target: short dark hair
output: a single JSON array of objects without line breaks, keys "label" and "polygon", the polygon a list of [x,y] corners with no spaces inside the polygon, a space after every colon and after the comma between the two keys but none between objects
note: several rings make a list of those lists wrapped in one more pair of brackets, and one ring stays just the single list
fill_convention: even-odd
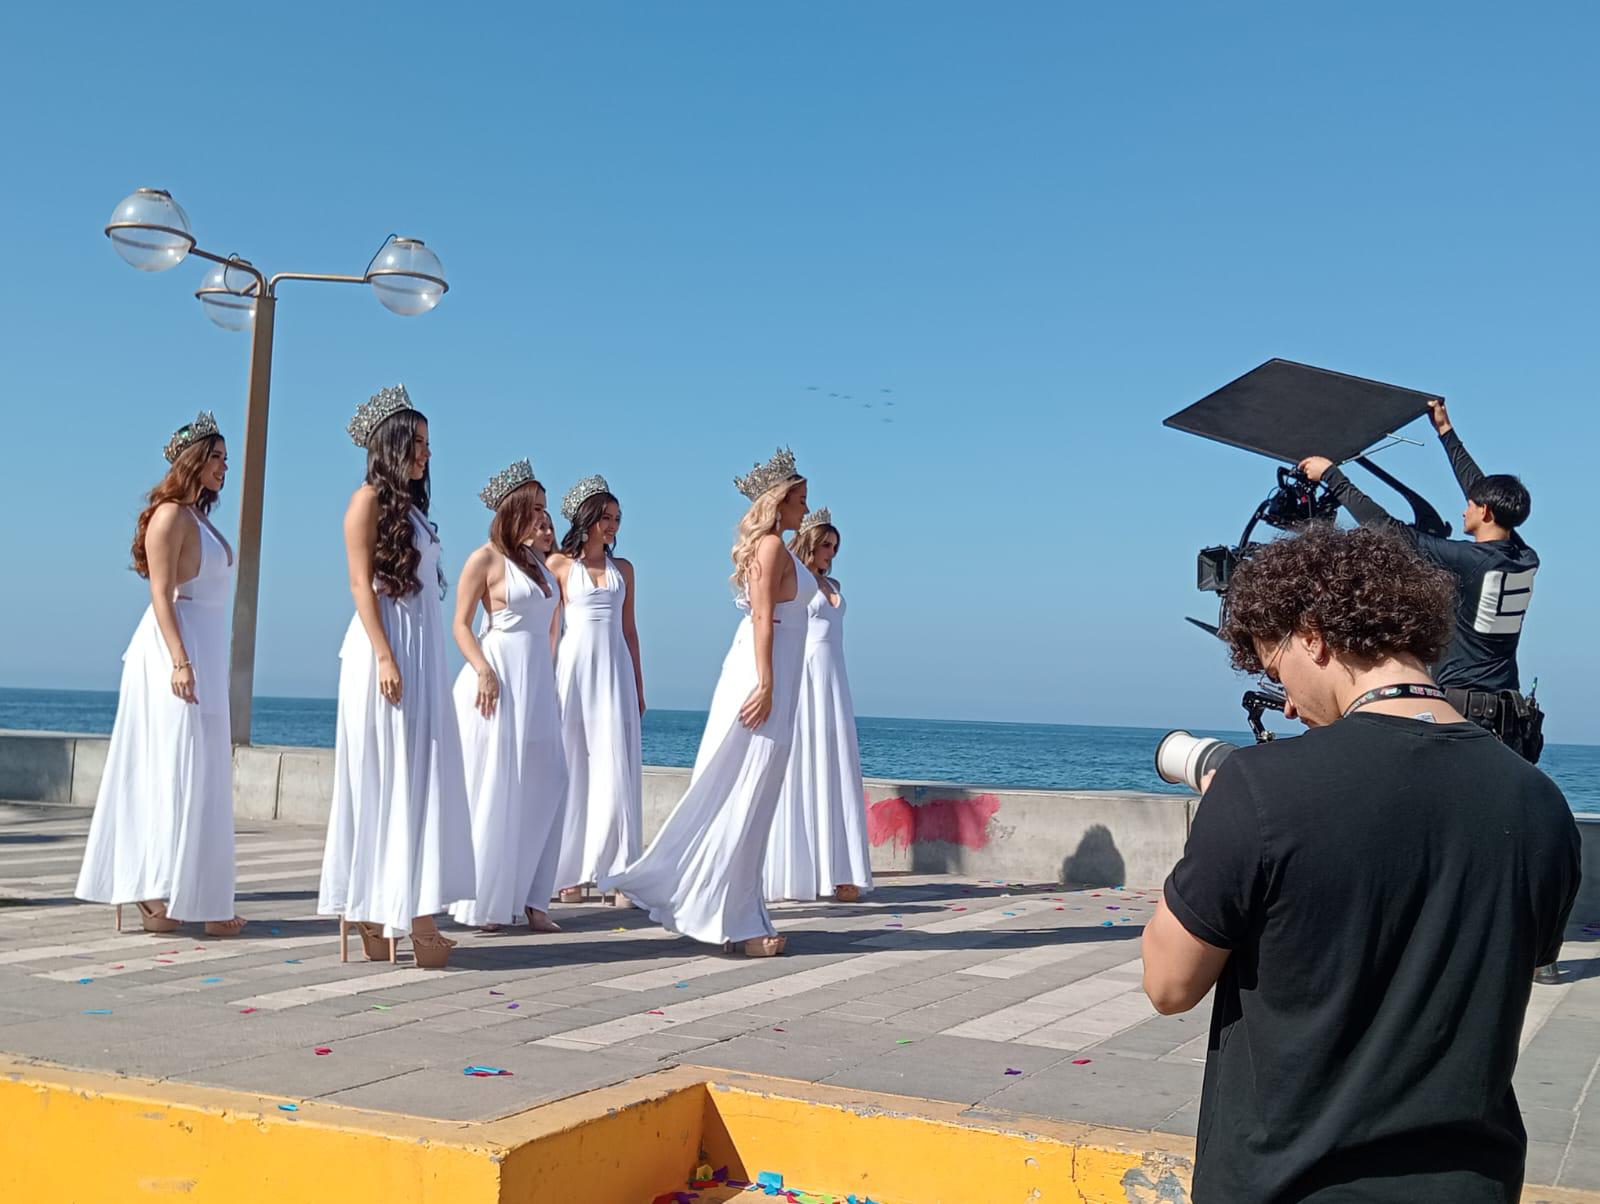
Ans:
[{"label": "short dark hair", "polygon": [[1514,529],[1526,521],[1531,511],[1531,499],[1528,491],[1517,476],[1507,474],[1495,474],[1481,477],[1468,492],[1468,500],[1475,504],[1487,507],[1495,523],[1509,529]]},{"label": "short dark hair", "polygon": [[1407,653],[1430,665],[1441,656],[1453,632],[1456,582],[1451,573],[1424,560],[1409,542],[1397,535],[1371,528],[1341,529],[1329,523],[1316,523],[1293,535],[1255,547],[1243,559],[1230,581],[1221,636],[1229,644],[1234,666],[1242,670],[1259,673],[1263,668],[1254,640],[1273,645],[1295,632],[1319,634],[1335,652],[1371,660]]}]

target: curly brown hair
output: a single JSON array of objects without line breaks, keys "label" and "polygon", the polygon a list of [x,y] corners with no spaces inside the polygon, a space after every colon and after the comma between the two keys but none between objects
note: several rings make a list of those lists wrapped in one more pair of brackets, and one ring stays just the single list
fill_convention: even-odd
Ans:
[{"label": "curly brown hair", "polygon": [[413,443],[418,427],[427,421],[423,414],[413,409],[403,409],[382,420],[367,441],[368,458],[365,481],[375,489],[380,507],[374,556],[375,593],[402,599],[422,589],[418,576],[421,554],[416,546],[411,511],[413,506],[426,517],[430,502],[430,479],[426,470],[420,480],[411,479],[411,467],[415,454]]},{"label": "curly brown hair", "polygon": [[1366,528],[1343,530],[1329,523],[1316,523],[1293,535],[1253,548],[1239,565],[1230,583],[1220,636],[1229,644],[1234,667],[1249,672],[1263,671],[1255,640],[1271,646],[1295,632],[1319,634],[1334,652],[1372,661],[1407,653],[1430,665],[1441,656],[1453,633],[1456,581],[1450,573],[1426,561],[1399,535]]},{"label": "curly brown hair", "polygon": [[131,546],[132,568],[140,577],[148,578],[150,574],[146,548],[146,540],[149,523],[159,506],[169,501],[184,505],[193,505],[203,513],[209,513],[218,499],[218,494],[200,484],[200,474],[215,447],[223,441],[219,434],[198,439],[180,451],[163,478],[148,493],[145,505],[138,517]]}]

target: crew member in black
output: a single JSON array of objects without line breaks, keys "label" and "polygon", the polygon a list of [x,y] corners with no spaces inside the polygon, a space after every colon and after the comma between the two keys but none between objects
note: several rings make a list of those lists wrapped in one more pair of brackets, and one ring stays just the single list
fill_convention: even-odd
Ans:
[{"label": "crew member in black", "polygon": [[1484,475],[1456,435],[1443,400],[1432,400],[1429,412],[1467,502],[1463,515],[1463,531],[1471,540],[1450,540],[1424,534],[1393,517],[1359,489],[1326,457],[1310,457],[1299,466],[1311,481],[1325,481],[1334,497],[1363,525],[1386,527],[1403,532],[1427,558],[1449,570],[1458,579],[1455,634],[1433,673],[1457,709],[1492,732],[1535,764],[1543,744],[1537,708],[1521,696],[1516,652],[1540,559],[1516,531],[1530,513],[1529,492],[1514,475]]},{"label": "crew member in black", "polygon": [[1527,1141],[1512,1083],[1533,966],[1554,958],[1579,885],[1581,838],[1557,786],[1442,700],[1426,672],[1447,641],[1454,581],[1392,534],[1320,524],[1252,552],[1233,577],[1223,633],[1237,666],[1278,680],[1307,734],[1232,752],[1209,784],[1143,941],[1145,990],[1161,1013],[1186,1012],[1215,987],[1192,1195],[1196,1204],[1363,1201],[1367,1204],[1515,1204],[1524,1178]]}]

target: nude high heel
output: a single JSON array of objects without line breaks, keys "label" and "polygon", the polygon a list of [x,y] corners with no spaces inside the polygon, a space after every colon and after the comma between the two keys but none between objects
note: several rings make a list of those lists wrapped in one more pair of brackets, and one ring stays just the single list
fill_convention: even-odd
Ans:
[{"label": "nude high heel", "polygon": [[165,901],[150,902],[140,901],[136,905],[139,911],[142,925],[145,931],[153,933],[170,933],[180,927],[180,922],[168,916]]}]

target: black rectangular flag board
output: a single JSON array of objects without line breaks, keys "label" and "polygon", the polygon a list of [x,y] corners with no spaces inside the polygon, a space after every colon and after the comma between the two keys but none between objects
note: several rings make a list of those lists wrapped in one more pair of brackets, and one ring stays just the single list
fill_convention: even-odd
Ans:
[{"label": "black rectangular flag board", "polygon": [[1293,464],[1311,455],[1324,455],[1337,463],[1348,461],[1426,412],[1428,399],[1441,396],[1275,358],[1232,381],[1165,420],[1164,425]]}]

